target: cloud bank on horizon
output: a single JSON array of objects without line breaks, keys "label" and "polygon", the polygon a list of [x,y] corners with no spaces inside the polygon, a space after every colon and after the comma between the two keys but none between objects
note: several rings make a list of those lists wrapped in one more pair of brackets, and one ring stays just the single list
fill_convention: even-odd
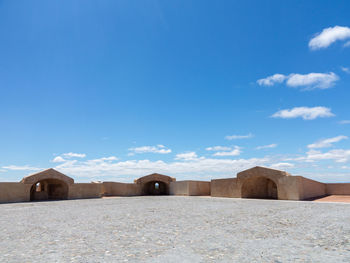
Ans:
[{"label": "cloud bank on horizon", "polygon": [[[71,159],[61,160],[54,168],[73,177],[82,178],[87,181],[107,178],[124,182],[132,182],[132,179],[148,174],[156,172],[177,176],[181,179],[197,179],[208,180],[216,178],[229,177],[234,177],[237,172],[256,166],[264,166],[276,169],[288,170],[311,165],[314,169],[318,169],[320,161],[333,161],[339,164],[339,169],[345,170],[349,170],[350,168],[344,164],[350,162],[350,150],[338,148],[323,152],[315,149],[329,148],[333,148],[335,143],[348,139],[348,136],[340,135],[335,137],[319,140],[313,143],[306,145],[305,153],[301,154],[289,155],[270,154],[257,158],[243,158],[241,157],[233,159],[226,157],[242,155],[242,148],[238,146],[213,146],[203,149],[204,154],[200,155],[193,151],[189,152],[177,153],[170,161],[142,159],[138,160],[122,160],[115,156],[111,156],[94,159],[87,159],[87,154],[69,153],[64,153],[54,158],[52,162],[57,163],[56,158],[62,156],[70,156]],[[30,173],[36,172],[45,168],[34,167],[27,165],[22,166],[12,165],[0,167],[6,171],[26,171]],[[254,150],[268,150],[277,147],[277,143],[268,145],[256,146]],[[324,180],[323,176],[318,176],[310,175],[320,180]],[[163,154],[153,150],[152,154]],[[158,145],[149,147],[157,148]],[[204,153],[209,151],[209,155]],[[342,179],[343,174],[340,174]]]}]

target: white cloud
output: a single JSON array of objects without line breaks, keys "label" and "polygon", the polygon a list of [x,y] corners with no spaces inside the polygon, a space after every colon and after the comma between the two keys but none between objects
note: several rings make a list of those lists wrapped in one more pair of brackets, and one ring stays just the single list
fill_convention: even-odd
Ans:
[{"label": "white cloud", "polygon": [[224,138],[227,140],[232,140],[241,139],[245,139],[252,138],[254,135],[251,133],[244,135],[229,135]]},{"label": "white cloud", "polygon": [[118,160],[118,158],[114,156],[109,156],[111,157],[104,157],[97,159],[90,160],[90,161],[95,162],[99,162],[110,161],[114,161]]},{"label": "white cloud", "polygon": [[178,160],[193,160],[198,158],[197,154],[194,152],[188,152],[186,153],[181,153],[176,155],[175,159]]},{"label": "white cloud", "polygon": [[323,89],[327,89],[334,86],[335,82],[339,80],[339,78],[333,71],[328,73],[312,73],[304,74],[292,73],[287,76],[280,74],[276,74],[263,79],[258,80],[257,83],[261,86],[272,86],[275,84],[284,82],[286,79],[286,85],[290,87],[297,88],[303,88],[303,90]]},{"label": "white cloud", "polygon": [[[341,70],[346,73],[350,74],[350,69],[346,67],[341,67]],[[350,43],[350,42],[349,41],[349,43]]]},{"label": "white cloud", "polygon": [[144,146],[132,148],[128,148],[130,149],[128,150],[132,152],[128,154],[130,155],[146,153],[154,153],[163,154],[167,154],[172,152],[171,149],[168,148],[163,145],[159,144],[160,145],[152,146]]},{"label": "white cloud", "polygon": [[311,150],[307,152],[307,156],[304,158],[302,158],[306,161],[311,161],[330,160],[334,160],[335,162],[342,163],[350,161],[350,150],[340,149],[336,149],[326,152],[322,153],[321,151],[315,150]]},{"label": "white cloud", "polygon": [[308,145],[307,147],[311,149],[320,148],[327,148],[333,146],[333,143],[335,143],[345,139],[348,139],[348,137],[343,135],[339,135],[341,136],[338,136],[321,140],[315,143]]},{"label": "white cloud", "polygon": [[274,169],[286,169],[295,167],[295,165],[291,163],[283,162],[279,162],[281,163],[276,163],[271,165],[270,167]]},{"label": "white cloud", "polygon": [[273,148],[277,147],[277,144],[268,144],[270,145],[265,145],[256,147],[256,150],[266,149]]},{"label": "white cloud", "polygon": [[212,155],[215,156],[236,156],[240,155],[241,151],[241,147],[237,146],[232,147],[222,146],[212,146],[214,147],[209,147],[205,149],[208,151],[217,151]]},{"label": "white cloud", "polygon": [[67,160],[65,159],[78,158],[85,158],[86,156],[86,154],[80,153],[76,153],[71,152],[67,153],[63,153],[61,156],[57,156],[51,161],[55,163],[65,162]]},{"label": "white cloud", "polygon": [[223,146],[215,146],[211,147],[207,147],[206,150],[209,151],[227,151],[231,150],[231,147]]},{"label": "white cloud", "polygon": [[87,155],[82,153],[78,153],[68,152],[70,153],[65,153],[61,155],[64,156],[66,158],[85,158],[86,156]]},{"label": "white cloud", "polygon": [[[67,160],[53,168],[76,179],[76,181],[106,180],[122,182],[131,182],[136,178],[155,172],[164,174],[175,177],[179,180],[208,180],[218,178],[235,177],[237,172],[256,166],[263,166],[278,169],[287,170],[291,168],[296,169],[310,169],[312,166],[313,172],[309,177],[316,179],[314,173],[321,174],[333,180],[328,170],[324,171],[329,164],[323,167],[320,166],[324,160],[330,160],[339,164],[339,169],[341,165],[346,166],[350,159],[350,150],[340,149],[333,150],[326,152],[317,151],[312,149],[305,156],[294,158],[286,158],[282,156],[266,156],[262,158],[236,159],[228,158],[200,157],[194,152],[181,153],[177,155],[177,159],[170,161],[157,160],[153,161],[145,159],[143,160],[134,160],[120,161],[114,156],[88,160],[82,159]],[[29,166],[20,166],[10,165],[0,169],[26,170],[37,171],[43,169]],[[302,175],[307,176],[307,170],[302,172]],[[318,161],[322,161],[319,165]]]},{"label": "white cloud", "polygon": [[317,118],[330,117],[336,116],[332,113],[330,108],[318,106],[319,107],[297,107],[290,109],[281,110],[273,114],[271,117],[276,118],[283,118],[285,119],[296,118],[300,117],[305,120],[313,120]]},{"label": "white cloud", "polygon": [[347,41],[344,45],[344,47],[349,47],[350,45],[350,41]]},{"label": "white cloud", "polygon": [[12,165],[8,165],[10,166],[3,166],[2,168],[7,170],[24,171],[34,171],[43,170],[43,168],[39,168],[26,165],[22,166]]},{"label": "white cloud", "polygon": [[57,156],[51,161],[57,163],[61,162],[65,162],[66,161],[63,157],[59,156]]},{"label": "white cloud", "polygon": [[315,50],[319,49],[326,48],[332,44],[337,41],[344,40],[350,38],[350,29],[349,27],[337,26],[333,26],[335,27],[331,27],[323,29],[321,33],[316,34],[316,36],[309,41],[309,47],[311,50]]},{"label": "white cloud", "polygon": [[343,120],[338,123],[340,124],[350,124],[350,120]]},{"label": "white cloud", "polygon": [[262,86],[272,86],[277,83],[281,83],[288,77],[282,74],[277,74],[279,73],[275,74],[266,78],[261,79],[257,80],[257,83]]},{"label": "white cloud", "polygon": [[226,177],[235,177],[236,173],[243,170],[256,166],[267,166],[270,160],[266,158],[236,159],[235,160],[229,159],[196,157],[198,156],[194,153],[192,151],[190,156],[189,152],[186,159],[184,154],[181,159],[172,162],[143,160],[113,161],[94,162],[90,161],[68,161],[55,167],[59,171],[73,177],[78,177],[97,179],[102,177],[112,179],[118,181],[130,182],[136,178],[151,173],[156,172],[178,177],[176,179],[190,179],[209,180],[213,178]]},{"label": "white cloud", "polygon": [[235,147],[232,150],[231,148],[227,151],[228,150],[224,151],[219,151],[213,154],[213,156],[237,156],[241,154],[241,147],[237,146],[233,146]]},{"label": "white cloud", "polygon": [[331,72],[329,73],[320,73],[298,74],[290,74],[287,81],[287,85],[291,87],[305,87],[310,90],[313,89],[327,89],[333,86],[338,79],[339,81],[339,78],[335,73]]}]

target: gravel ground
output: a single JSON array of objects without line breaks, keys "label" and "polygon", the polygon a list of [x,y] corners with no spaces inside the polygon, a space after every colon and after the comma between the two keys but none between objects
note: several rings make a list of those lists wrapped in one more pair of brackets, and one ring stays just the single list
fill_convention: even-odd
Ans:
[{"label": "gravel ground", "polygon": [[350,262],[350,204],[235,199],[225,198],[160,196],[162,197],[134,197],[11,204],[0,204],[0,262],[176,262]]}]

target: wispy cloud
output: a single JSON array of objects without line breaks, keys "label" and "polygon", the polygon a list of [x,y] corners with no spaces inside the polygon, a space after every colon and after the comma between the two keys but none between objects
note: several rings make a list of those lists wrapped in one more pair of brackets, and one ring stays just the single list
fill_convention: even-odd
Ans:
[{"label": "wispy cloud", "polygon": [[205,149],[208,151],[214,151],[216,152],[212,155],[215,156],[237,156],[241,154],[241,147],[237,146],[230,147],[224,146],[212,146],[214,147],[209,147]]},{"label": "wispy cloud", "polygon": [[312,38],[309,42],[309,48],[312,50],[316,50],[324,48],[326,48],[337,41],[345,40],[349,38],[350,38],[350,29],[349,27],[339,26],[333,26],[335,27],[331,27],[323,29],[322,32],[316,34],[316,36]]},{"label": "wispy cloud", "polygon": [[339,135],[341,136],[338,136],[321,140],[318,141],[312,144],[309,144],[307,147],[311,149],[320,148],[325,148],[332,147],[334,142],[335,143],[338,142],[342,140],[348,139],[348,137],[343,135]]},{"label": "wispy cloud", "polygon": [[273,114],[271,117],[276,118],[290,119],[291,118],[297,118],[299,117],[305,120],[313,120],[317,118],[331,117],[336,116],[332,113],[330,108],[318,106],[319,107],[296,107],[291,109],[287,109],[281,110]]},{"label": "wispy cloud", "polygon": [[229,150],[218,151],[213,154],[213,156],[237,156],[241,154],[241,147],[237,146],[233,146],[235,147],[229,149]]},{"label": "wispy cloud", "polygon": [[326,89],[332,87],[337,80],[339,80],[339,78],[335,73],[331,72],[329,73],[320,73],[298,74],[291,74],[288,79],[287,81],[287,85],[291,87],[306,87],[309,89]]},{"label": "wispy cloud", "polygon": [[66,153],[62,154],[63,157],[68,158],[85,158],[86,156],[86,154],[82,153],[78,153],[68,152],[70,153]]},{"label": "wispy cloud", "polygon": [[255,136],[251,133],[244,135],[229,135],[225,137],[226,140],[230,140],[243,139],[248,139],[253,137]]},{"label": "wispy cloud", "polygon": [[63,157],[59,156],[57,156],[51,161],[55,163],[64,162],[66,161]]},{"label": "wispy cloud", "polygon": [[257,80],[257,83],[262,86],[272,86],[276,84],[284,82],[284,81],[287,77],[286,75],[280,74],[274,74],[274,75],[264,78]]},{"label": "wispy cloud", "polygon": [[184,153],[181,153],[176,155],[175,159],[178,160],[183,160],[187,161],[190,160],[194,160],[198,158],[197,154],[194,152],[188,152]]},{"label": "wispy cloud", "polygon": [[10,165],[6,166],[2,166],[2,168],[7,170],[24,171],[34,171],[43,170],[43,168],[34,167],[27,165],[22,166],[14,165]]},{"label": "wispy cloud", "polygon": [[311,149],[311,150],[307,152],[307,154],[306,158],[303,158],[307,161],[312,161],[329,160],[333,160],[336,162],[340,163],[349,162],[350,160],[350,150],[342,149],[337,149],[331,150],[327,152],[323,152],[316,150]]},{"label": "wispy cloud", "polygon": [[[346,73],[350,74],[350,68],[346,67],[341,67],[341,70]],[[350,41],[349,42],[350,44]]]},{"label": "wispy cloud", "polygon": [[64,153],[60,155],[55,157],[51,162],[57,163],[64,162],[67,160],[65,159],[78,158],[85,158],[86,156],[86,154],[82,153],[76,153],[70,152],[68,153]]},{"label": "wispy cloud", "polygon": [[168,154],[172,152],[172,150],[163,145],[159,144],[160,145],[152,146],[144,146],[132,148],[129,148],[130,153],[128,154],[130,155],[146,153],[151,153],[164,154]]},{"label": "wispy cloud", "polygon": [[339,121],[339,124],[350,124],[350,120],[341,120],[343,121]]},{"label": "wispy cloud", "polygon": [[119,159],[115,156],[110,156],[108,157],[104,157],[96,159],[90,160],[92,162],[103,162],[108,161],[106,162],[115,161]]},{"label": "wispy cloud", "polygon": [[231,147],[223,146],[214,146],[210,147],[207,147],[206,150],[209,151],[227,151],[231,150]]},{"label": "wispy cloud", "polygon": [[259,146],[255,148],[256,150],[267,149],[273,148],[277,147],[277,144],[271,144],[267,145]]},{"label": "wispy cloud", "polygon": [[286,169],[295,167],[295,165],[291,163],[285,162],[279,162],[281,163],[277,163],[270,165],[271,168],[276,169]]},{"label": "wispy cloud", "polygon": [[294,73],[287,75],[279,74],[275,74],[266,78],[260,79],[256,82],[261,86],[272,86],[276,84],[282,84],[286,79],[286,85],[293,88],[301,88],[304,90],[323,89],[327,89],[334,86],[335,82],[339,80],[339,78],[333,71],[328,73],[316,73],[300,74]]}]

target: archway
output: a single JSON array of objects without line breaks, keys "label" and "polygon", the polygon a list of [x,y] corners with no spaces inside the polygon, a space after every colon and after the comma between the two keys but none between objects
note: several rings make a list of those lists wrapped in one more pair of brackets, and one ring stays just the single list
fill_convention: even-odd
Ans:
[{"label": "archway", "polygon": [[152,181],[145,183],[142,188],[142,194],[145,195],[169,195],[169,189],[168,184],[165,183],[160,181]]},{"label": "archway", "polygon": [[247,179],[246,179],[243,184],[241,190],[241,197],[244,198],[251,198],[270,199],[278,199],[278,189],[276,183],[272,180],[266,177],[252,177]]},{"label": "archway", "polygon": [[30,200],[33,201],[56,200],[64,200],[68,198],[68,185],[64,182],[60,180],[56,179],[45,179],[39,181],[32,185],[30,193]]},{"label": "archway", "polygon": [[142,196],[143,195],[169,195],[169,191],[170,183],[176,181],[176,179],[168,176],[156,173],[154,173],[149,175],[145,176],[139,178],[134,181],[140,187]]}]

